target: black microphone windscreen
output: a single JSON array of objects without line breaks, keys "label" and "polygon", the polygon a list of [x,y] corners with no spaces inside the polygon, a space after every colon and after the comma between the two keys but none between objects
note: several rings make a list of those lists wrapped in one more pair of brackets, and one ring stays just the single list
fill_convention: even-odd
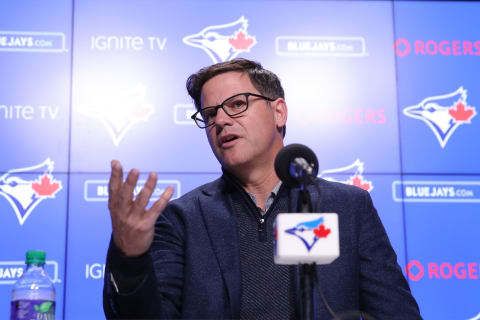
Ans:
[{"label": "black microphone windscreen", "polygon": [[299,183],[296,179],[291,176],[290,171],[290,165],[294,160],[296,158],[303,158],[312,166],[313,172],[313,176],[316,177],[318,173],[318,160],[316,156],[312,150],[306,146],[301,144],[291,144],[286,146],[280,150],[275,159],[275,170],[277,175],[282,182],[286,183],[287,186],[294,187],[298,187]]}]

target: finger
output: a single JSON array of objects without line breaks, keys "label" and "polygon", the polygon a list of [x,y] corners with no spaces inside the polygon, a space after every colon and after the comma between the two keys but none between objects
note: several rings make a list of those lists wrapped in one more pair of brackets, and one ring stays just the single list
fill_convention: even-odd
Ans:
[{"label": "finger", "polygon": [[119,190],[122,184],[123,178],[123,170],[121,165],[119,161],[115,160],[111,160],[111,174],[109,182],[108,191],[109,189],[109,203],[110,205]]},{"label": "finger", "polygon": [[164,210],[173,194],[174,190],[172,186],[168,186],[161,196],[153,205],[148,211],[147,218],[151,220],[151,223],[155,223],[159,216],[162,212]]},{"label": "finger", "polygon": [[155,188],[157,181],[157,175],[155,172],[151,172],[149,175],[147,180],[144,186],[141,191],[137,196],[134,203],[135,203],[135,212],[143,214],[145,212],[145,208],[150,200],[150,198]]},{"label": "finger", "polygon": [[129,208],[131,204],[133,197],[133,191],[135,187],[138,180],[139,175],[139,171],[136,169],[132,169],[127,176],[125,183],[123,183],[120,189],[119,194],[119,205],[123,208]]},{"label": "finger", "polygon": [[121,186],[123,178],[123,170],[121,165],[119,161],[115,160],[111,160],[111,174],[109,184],[109,192],[110,190],[114,191],[118,190]]}]

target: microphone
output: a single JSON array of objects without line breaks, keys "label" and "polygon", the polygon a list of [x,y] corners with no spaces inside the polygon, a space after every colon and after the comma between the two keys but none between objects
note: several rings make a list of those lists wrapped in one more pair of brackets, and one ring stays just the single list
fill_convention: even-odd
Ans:
[{"label": "microphone", "polygon": [[[339,257],[339,240],[338,217],[337,213],[310,213],[313,211],[309,191],[306,186],[312,182],[318,191],[317,211],[320,200],[320,189],[316,177],[318,173],[318,160],[312,150],[302,144],[291,144],[281,149],[275,159],[275,170],[278,177],[290,188],[299,187],[297,211],[303,213],[281,213],[277,215],[274,224],[274,260],[275,264],[294,265],[300,264],[299,270],[302,306],[300,312],[300,318],[308,320],[315,319],[314,287],[318,285],[316,275],[316,264],[329,264]],[[321,298],[329,312],[336,318],[324,297],[319,287]]]},{"label": "microphone", "polygon": [[279,264],[302,264],[306,263],[329,264],[339,257],[339,240],[338,217],[337,213],[311,213],[312,207],[308,190],[306,186],[312,182],[317,188],[320,200],[320,192],[315,179],[318,173],[318,159],[310,148],[300,144],[291,144],[280,150],[275,160],[275,170],[279,178],[289,187],[300,187],[297,212],[291,213],[282,213],[278,214],[274,223],[275,236],[274,241],[274,263]]},{"label": "microphone", "polygon": [[305,186],[314,181],[314,180],[318,173],[318,160],[313,151],[304,145],[300,144],[290,144],[280,150],[275,159],[275,170],[278,177],[289,187],[294,187]]}]

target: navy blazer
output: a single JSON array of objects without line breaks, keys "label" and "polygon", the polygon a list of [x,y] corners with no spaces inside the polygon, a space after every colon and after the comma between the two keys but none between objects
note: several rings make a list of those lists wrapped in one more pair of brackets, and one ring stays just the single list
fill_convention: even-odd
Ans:
[{"label": "navy blazer", "polygon": [[[235,213],[228,194],[233,188],[227,188],[228,179],[222,177],[211,183],[201,186],[178,199],[171,201],[158,220],[154,240],[147,254],[140,258],[132,259],[123,258],[111,241],[107,259],[104,290],[104,309],[107,318],[177,318],[210,319],[240,318],[241,280],[238,239]],[[396,257],[368,192],[356,187],[320,179],[318,181],[321,192],[320,212],[337,212],[339,217],[340,243],[340,257],[328,265],[317,266],[317,276],[325,297],[333,310],[338,313],[359,309],[378,319],[421,319],[418,306],[397,263]],[[138,277],[135,287],[125,291],[121,287],[116,291],[110,272]],[[315,298],[316,319],[332,319],[317,294]],[[298,198],[298,189],[291,189],[290,202],[294,209]],[[309,187],[313,204],[318,200],[317,190]]]}]

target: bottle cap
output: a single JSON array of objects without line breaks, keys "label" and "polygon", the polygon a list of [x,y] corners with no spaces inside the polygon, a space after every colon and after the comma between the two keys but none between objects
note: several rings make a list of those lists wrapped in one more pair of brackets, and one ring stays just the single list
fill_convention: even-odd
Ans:
[{"label": "bottle cap", "polygon": [[33,250],[29,251],[27,251],[26,256],[26,263],[29,264],[33,263],[40,264],[44,264],[46,255],[45,251]]}]

